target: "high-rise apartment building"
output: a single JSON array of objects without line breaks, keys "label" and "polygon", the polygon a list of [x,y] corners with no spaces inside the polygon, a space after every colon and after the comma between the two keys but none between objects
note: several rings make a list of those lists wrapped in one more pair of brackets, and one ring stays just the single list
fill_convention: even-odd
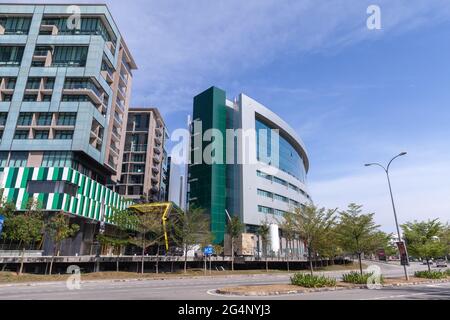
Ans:
[{"label": "high-rise apartment building", "polygon": [[[266,219],[277,231],[271,236],[278,237],[277,225],[284,213],[311,201],[306,183],[306,177],[309,167],[309,162],[305,146],[294,130],[286,122],[273,112],[258,102],[243,94],[233,100],[228,100],[224,91],[215,86],[194,97],[191,143],[191,156],[189,168],[189,205],[203,208],[210,215],[212,231],[215,237],[215,242],[221,243],[224,239],[228,217],[227,212],[232,216],[238,216],[245,225],[247,234],[256,234],[258,226]],[[298,243],[296,250],[303,251],[305,246]],[[204,158],[211,155],[211,159]]]},{"label": "high-rise apartment building", "polygon": [[165,147],[165,143],[168,138],[167,130],[162,117],[156,108],[129,108],[128,119],[126,130],[126,134],[123,157],[122,172],[120,180],[115,186],[115,190],[129,199],[136,201],[150,202],[162,201],[166,200],[168,177],[168,170],[167,165],[168,157]]},{"label": "high-rise apartment building", "polygon": [[[126,204],[121,196],[105,187],[106,183],[114,183],[121,176],[123,149],[133,70],[136,65],[106,5],[64,5],[28,4],[24,5],[4,4],[0,6],[0,184],[5,199],[15,202],[18,209],[23,209],[30,198],[38,199],[47,211],[63,211],[95,221],[106,221],[114,208],[124,208]],[[81,254],[86,252],[92,239],[92,225],[84,224],[71,250]]]}]

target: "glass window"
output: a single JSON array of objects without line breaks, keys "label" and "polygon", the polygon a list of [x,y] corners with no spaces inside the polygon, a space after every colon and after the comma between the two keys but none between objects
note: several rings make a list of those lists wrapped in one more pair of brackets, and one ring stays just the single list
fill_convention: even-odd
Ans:
[{"label": "glass window", "polygon": [[4,126],[6,123],[8,113],[4,112],[0,112],[0,126]]},{"label": "glass window", "polygon": [[274,199],[277,200],[285,202],[288,202],[288,198],[278,194],[274,194]]},{"label": "glass window", "polygon": [[37,139],[48,139],[49,135],[49,130],[35,130],[35,133],[34,138]]},{"label": "glass window", "polygon": [[274,183],[275,182],[281,184],[285,186],[289,185],[288,184],[286,181],[275,176],[273,178]]},{"label": "glass window", "polygon": [[38,89],[40,88],[41,78],[31,77],[27,79],[26,89]]},{"label": "glass window", "polygon": [[279,216],[283,216],[286,212],[282,210],[274,209],[273,212],[274,214]]},{"label": "glass window", "polygon": [[257,171],[257,176],[260,177],[264,178],[271,181],[272,180],[272,176],[269,175],[258,170]]},{"label": "glass window", "polygon": [[[258,160],[267,163],[271,165],[275,165],[271,159],[278,159],[278,163],[277,167],[283,171],[293,176],[303,182],[306,180],[306,172],[303,159],[301,156],[287,139],[281,135],[275,130],[261,120],[256,119],[255,127],[257,132],[256,136],[257,144],[257,156]],[[279,146],[279,155],[272,154],[272,141],[275,141],[278,140]],[[262,137],[265,140],[261,140]]]},{"label": "glass window", "polygon": [[76,121],[77,113],[73,112],[70,112],[66,113],[60,113],[58,114],[57,125],[67,126],[71,126],[75,125]]},{"label": "glass window", "polygon": [[24,50],[24,46],[0,46],[0,67],[3,66],[19,66],[21,63],[23,55]]},{"label": "glass window", "polygon": [[31,22],[31,17],[3,17],[1,18],[0,19],[0,25],[2,25],[5,30],[4,33],[7,34],[28,34],[30,28]]},{"label": "glass window", "polygon": [[11,153],[8,166],[11,167],[26,167],[27,163],[28,153],[26,152],[11,152]]},{"label": "glass window", "polygon": [[66,181],[28,181],[27,186],[27,193],[31,194],[42,193],[51,193],[68,194],[75,197],[77,195],[78,187],[76,185]]},{"label": "glass window", "polygon": [[272,198],[273,194],[269,192],[264,190],[258,189],[257,192],[258,195],[265,197]]},{"label": "glass window", "polygon": [[45,78],[44,81],[44,89],[48,90],[52,90],[54,88],[55,78]]},{"label": "glass window", "polygon": [[23,139],[28,139],[29,137],[29,130],[16,130],[15,132],[14,139],[25,140]]},{"label": "glass window", "polygon": [[61,66],[68,67],[66,66],[80,67],[85,67],[88,51],[88,46],[56,46],[54,50],[52,62],[52,66]]},{"label": "glass window", "polygon": [[33,114],[28,112],[21,112],[19,115],[17,123],[18,126],[30,126],[32,122],[32,118]]},{"label": "glass window", "polygon": [[69,130],[56,130],[54,139],[69,140],[71,140],[73,137],[73,131]]},{"label": "glass window", "polygon": [[89,102],[93,103],[93,101],[88,97],[90,96],[84,95],[63,95],[62,97],[62,101],[65,102]]},{"label": "glass window", "polygon": [[45,102],[50,102],[52,98],[52,95],[50,94],[46,94],[42,96],[42,101]]},{"label": "glass window", "polygon": [[258,205],[258,212],[266,214],[271,214],[273,213],[273,209],[268,207]]},{"label": "glass window", "polygon": [[38,97],[38,95],[36,94],[28,94],[24,95],[23,101],[26,102],[36,102]]},{"label": "glass window", "polygon": [[72,155],[70,152],[60,151],[50,151],[44,153],[42,163],[42,167],[71,167],[72,165]]},{"label": "glass window", "polygon": [[12,98],[12,95],[10,94],[3,94],[3,99],[1,99],[5,102],[11,102]]},{"label": "glass window", "polygon": [[8,158],[8,152],[0,152],[0,166],[1,168],[6,167],[7,162]]},{"label": "glass window", "polygon": [[52,117],[53,113],[39,113],[39,115],[37,121],[37,125],[42,126],[47,126],[51,125],[52,121]]},{"label": "glass window", "polygon": [[15,89],[16,82],[16,78],[8,77],[3,79],[5,79],[5,88],[8,89]]}]

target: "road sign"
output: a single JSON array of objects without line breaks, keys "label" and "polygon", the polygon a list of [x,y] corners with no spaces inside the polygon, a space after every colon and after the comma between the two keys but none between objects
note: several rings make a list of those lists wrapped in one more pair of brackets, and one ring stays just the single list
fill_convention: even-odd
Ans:
[{"label": "road sign", "polygon": [[210,256],[212,255],[214,251],[212,246],[208,246],[204,248],[204,255],[206,256]]},{"label": "road sign", "polygon": [[1,239],[1,235],[4,222],[4,218],[1,214],[0,217],[0,237]]}]

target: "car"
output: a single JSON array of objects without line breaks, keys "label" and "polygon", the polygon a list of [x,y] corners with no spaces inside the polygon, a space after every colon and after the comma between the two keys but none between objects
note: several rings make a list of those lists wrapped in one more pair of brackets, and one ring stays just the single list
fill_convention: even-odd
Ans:
[{"label": "car", "polygon": [[447,267],[447,261],[444,259],[440,259],[436,260],[436,267]]},{"label": "car", "polygon": [[[427,263],[428,265],[427,260],[423,259],[422,262],[423,265],[427,265]],[[430,258],[429,263],[431,265],[433,265],[433,262]]]}]

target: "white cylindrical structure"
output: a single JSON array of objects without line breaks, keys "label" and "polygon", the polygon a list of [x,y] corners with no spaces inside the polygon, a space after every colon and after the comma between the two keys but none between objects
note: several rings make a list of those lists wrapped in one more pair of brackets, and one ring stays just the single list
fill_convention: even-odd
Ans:
[{"label": "white cylindrical structure", "polygon": [[279,229],[277,224],[271,224],[270,227],[270,237],[271,249],[273,252],[277,252],[280,250],[280,246]]}]

